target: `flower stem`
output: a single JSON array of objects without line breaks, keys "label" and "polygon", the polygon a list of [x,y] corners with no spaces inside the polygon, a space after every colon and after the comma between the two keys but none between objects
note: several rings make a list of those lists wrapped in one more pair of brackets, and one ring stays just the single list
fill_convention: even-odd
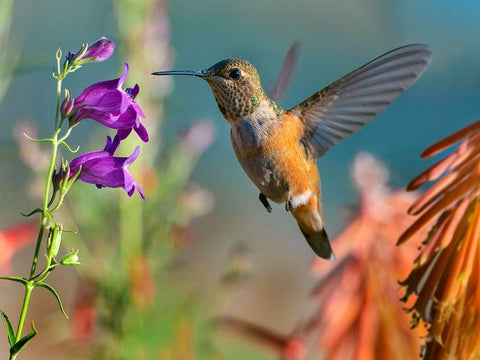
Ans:
[{"label": "flower stem", "polygon": [[59,129],[56,129],[51,141],[52,147],[52,152],[50,164],[49,169],[47,174],[43,204],[43,209],[41,225],[38,237],[31,269],[30,274],[30,279],[34,276],[36,268],[38,261],[38,257],[43,236],[45,228],[47,224],[48,216],[47,212],[48,212],[49,197],[50,189],[50,185],[55,165],[58,147],[58,137]]},{"label": "flower stem", "polygon": [[[49,203],[50,187],[55,166],[59,143],[58,136],[61,127],[60,112],[61,87],[62,79],[60,76],[57,80],[57,105],[55,119],[55,130],[51,140],[52,150],[49,168],[47,174],[43,202],[42,217],[31,268],[30,273],[29,280],[25,285],[25,294],[17,329],[16,336],[16,343],[22,338],[22,332],[27,312],[32,291],[35,286],[35,280],[34,280],[40,249],[44,233],[47,226],[47,222],[50,216],[48,211]],[[51,259],[47,259],[46,267],[49,268],[51,264]],[[17,355],[12,355],[11,360],[15,359]],[[46,275],[49,271],[41,273]]]},{"label": "flower stem", "polygon": [[57,71],[58,77],[56,78],[57,80],[57,100],[56,104],[55,125],[55,130],[56,130],[61,127],[60,109],[61,103],[61,95],[62,81],[64,77],[64,74],[60,72],[60,60],[57,56]]},{"label": "flower stem", "polygon": [[23,327],[25,320],[30,298],[34,287],[33,282],[28,282],[25,286],[26,289],[23,303],[18,325],[16,336],[16,342],[18,342],[21,338]]},{"label": "flower stem", "polygon": [[37,241],[30,274],[30,279],[34,276],[38,260],[39,253],[45,228],[47,224],[49,200],[50,186],[57,156],[58,144],[59,146],[58,136],[61,127],[60,114],[61,92],[63,76],[60,72],[60,59],[57,55],[57,70],[58,74],[57,81],[57,99],[55,119],[55,131],[51,140],[52,150],[51,158],[46,180],[44,197],[43,202],[43,208],[42,219]]}]

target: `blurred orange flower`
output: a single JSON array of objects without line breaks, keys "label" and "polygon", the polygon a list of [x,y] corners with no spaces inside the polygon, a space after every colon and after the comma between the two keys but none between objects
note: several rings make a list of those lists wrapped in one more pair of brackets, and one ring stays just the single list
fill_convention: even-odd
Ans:
[{"label": "blurred orange flower", "polygon": [[[404,311],[400,298],[398,279],[406,276],[415,254],[414,244],[399,249],[394,246],[398,237],[413,220],[405,213],[415,199],[414,195],[401,191],[392,191],[387,187],[388,171],[369,154],[361,154],[356,157],[352,171],[354,181],[361,195],[361,202],[358,216],[334,239],[338,260],[333,266],[319,258],[314,260],[313,271],[321,279],[314,291],[320,310],[305,327],[307,334],[314,329],[319,335],[318,344],[326,359],[337,360],[360,359],[364,360],[385,359],[394,360],[417,359],[420,352],[419,333],[410,331],[409,320]],[[419,234],[418,239],[425,235]]]},{"label": "blurred orange flower", "polygon": [[26,223],[3,230],[0,230],[0,273],[5,274],[11,273],[11,261],[14,255],[20,250],[36,240],[38,229],[37,225],[30,223]]},{"label": "blurred orange flower", "polygon": [[217,319],[216,324],[219,327],[236,333],[245,337],[254,343],[259,344],[277,353],[280,360],[301,360],[305,359],[308,351],[308,346],[304,337],[295,333],[290,335],[283,335],[274,331],[238,318],[234,318],[227,316],[222,316]]},{"label": "blurred orange flower", "polygon": [[153,302],[155,297],[156,287],[154,275],[148,258],[143,254],[130,258],[129,266],[129,270],[131,286],[131,294],[133,302],[137,307],[144,308],[150,306]]},{"label": "blurred orange flower", "polygon": [[414,263],[414,267],[407,279],[403,283],[406,287],[406,299],[413,293],[419,296],[411,309],[415,326],[420,320],[429,325],[429,334],[427,338],[424,359],[478,359],[480,355],[480,342],[477,337],[480,332],[480,255],[478,246],[480,235],[480,205],[479,201],[480,189],[480,120],[453,134],[431,146],[422,153],[422,157],[431,157],[462,140],[457,149],[412,180],[407,189],[414,190],[431,180],[437,180],[409,209],[410,214],[422,214],[400,237],[399,245],[415,236],[429,224],[431,220],[437,218],[436,223],[425,238],[424,245]]},{"label": "blurred orange flower", "polygon": [[[74,305],[72,323],[71,321],[72,339],[75,344],[86,347],[91,345],[92,341],[93,341],[98,317],[94,295],[88,285],[82,282],[81,285],[77,291],[77,299]],[[86,287],[87,291],[84,290]]]},{"label": "blurred orange flower", "polygon": [[[388,170],[367,153],[356,156],[352,171],[354,182],[361,195],[361,203],[353,220],[334,240],[338,260],[333,264],[317,257],[312,264],[312,271],[320,279],[312,294],[318,310],[300,321],[292,332],[286,335],[237,319],[221,317],[218,323],[245,335],[250,339],[267,346],[278,354],[281,360],[299,360],[309,358],[318,352],[317,346],[323,355],[322,359],[335,360],[401,360],[418,359],[421,345],[420,336],[425,334],[424,328],[411,331],[408,316],[405,312],[401,300],[401,288],[397,281],[407,275],[416,253],[414,241],[399,249],[394,245],[401,234],[415,220],[406,213],[417,197],[404,191],[393,191],[387,186]],[[420,232],[416,237],[419,244],[427,232]]]}]

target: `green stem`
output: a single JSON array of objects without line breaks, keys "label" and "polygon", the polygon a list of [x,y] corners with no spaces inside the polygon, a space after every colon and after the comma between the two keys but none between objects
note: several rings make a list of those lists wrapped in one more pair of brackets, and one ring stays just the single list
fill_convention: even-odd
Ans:
[{"label": "green stem", "polygon": [[70,127],[69,127],[65,134],[65,135],[62,136],[59,140],[59,142],[64,141],[70,134],[72,130],[75,125]]},{"label": "green stem", "polygon": [[[60,72],[60,65],[61,53],[59,49],[57,52],[57,76],[53,76],[57,79],[57,96],[55,120],[55,130],[53,136],[49,140],[52,146],[52,150],[50,162],[46,179],[45,190],[43,200],[42,216],[41,223],[38,235],[29,278],[25,285],[25,293],[21,312],[16,333],[16,338],[15,342],[18,343],[22,338],[22,333],[27,313],[32,292],[38,281],[42,281],[47,277],[52,265],[52,258],[48,256],[45,268],[39,275],[35,276],[41,244],[47,224],[48,220],[52,218],[51,214],[48,210],[50,205],[49,198],[51,185],[59,146],[61,141],[67,137],[70,132],[59,141],[59,135],[62,125],[63,119],[60,114],[62,82],[66,75],[66,71]],[[14,354],[10,356],[10,360],[14,360],[18,354]],[[41,280],[34,280],[39,277]]]},{"label": "green stem", "polygon": [[64,195],[60,195],[60,197],[57,203],[54,208],[51,209],[50,212],[52,214],[63,204],[63,200],[66,194],[62,194]]},{"label": "green stem", "polygon": [[48,217],[47,213],[48,209],[49,200],[50,186],[55,165],[58,147],[58,137],[59,129],[56,129],[52,139],[52,152],[51,159],[46,181],[44,197],[43,202],[43,210],[41,226],[40,228],[38,237],[31,269],[30,274],[30,278],[34,276],[36,268],[38,261],[38,257],[43,236],[45,228],[47,223]]},{"label": "green stem", "polygon": [[30,274],[30,279],[34,275],[38,261],[38,256],[40,249],[41,244],[46,224],[48,218],[44,215],[42,215],[42,220],[41,225],[37,239],[37,241],[31,269]]},{"label": "green stem", "polygon": [[59,75],[57,78],[57,100],[55,120],[55,131],[51,140],[52,148],[52,153],[49,168],[47,175],[43,203],[43,209],[41,225],[38,236],[30,274],[31,279],[34,275],[38,261],[38,257],[43,236],[48,218],[48,213],[50,186],[55,165],[59,143],[58,136],[61,127],[60,116],[61,88],[63,78],[60,73],[60,62],[57,57],[57,70]]},{"label": "green stem", "polygon": [[58,73],[57,82],[57,100],[56,105],[55,126],[55,130],[59,129],[61,126],[60,110],[61,102],[61,86],[63,78],[65,77],[63,73],[60,73],[60,59],[57,58],[57,75]]},{"label": "green stem", "polygon": [[[21,338],[22,332],[29,303],[32,291],[34,287],[34,282],[31,280],[34,277],[38,261],[41,244],[49,216],[48,212],[50,188],[56,160],[59,143],[58,138],[61,124],[58,120],[60,115],[60,110],[61,88],[62,79],[57,77],[57,105],[55,119],[55,131],[51,141],[52,147],[51,159],[47,175],[43,202],[43,208],[41,224],[38,235],[30,273],[30,281],[26,285],[25,295],[21,313],[18,324],[16,336],[17,343]],[[51,264],[47,264],[48,267]]]},{"label": "green stem", "polygon": [[19,320],[16,336],[16,342],[18,342],[21,338],[23,327],[25,320],[31,295],[32,292],[34,287],[33,282],[29,281],[25,286],[25,294],[22,309]]}]

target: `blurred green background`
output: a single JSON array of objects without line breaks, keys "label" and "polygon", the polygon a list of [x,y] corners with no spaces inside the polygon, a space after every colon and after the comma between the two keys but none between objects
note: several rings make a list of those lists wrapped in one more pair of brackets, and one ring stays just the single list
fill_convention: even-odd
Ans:
[{"label": "blurred green background", "polygon": [[[420,80],[370,125],[333,149],[319,161],[327,229],[332,238],[343,226],[342,208],[357,201],[349,172],[354,155],[361,151],[371,152],[389,167],[393,186],[402,187],[427,164],[418,156],[426,146],[477,119],[480,94],[480,44],[478,40],[480,3],[476,1],[352,0],[319,1],[251,0],[238,1],[190,0],[172,0],[168,6],[174,69],[203,69],[224,58],[236,57],[247,59],[257,67],[266,90],[272,87],[288,47],[295,41],[300,41],[300,55],[293,79],[281,102],[284,108],[290,108],[326,85],[386,51],[410,43],[427,43],[434,55],[433,63]],[[176,269],[178,280],[188,288],[198,288],[202,298],[208,302],[210,290],[214,288],[232,248],[237,243],[245,243],[254,264],[254,270],[246,285],[236,293],[226,313],[288,333],[308,305],[306,296],[312,283],[308,269],[313,256],[293,220],[279,204],[269,215],[258,200],[258,191],[243,172],[231,148],[228,124],[222,117],[207,84],[192,78],[174,78],[171,91],[165,99],[163,125],[153,141],[142,146],[142,152],[156,152],[160,146],[168,148],[177,136],[196,120],[207,119],[215,126],[216,139],[199,160],[192,174],[192,181],[207,189],[214,197],[214,207],[210,213],[193,221],[195,240],[181,252]],[[10,36],[12,48],[20,52],[19,66],[0,110],[2,129],[0,133],[0,225],[4,227],[20,221],[19,212],[37,206],[24,192],[31,174],[18,157],[12,133],[15,124],[22,120],[35,121],[39,126],[40,137],[50,134],[53,115],[55,86],[51,74],[56,48],[76,51],[82,42],[92,42],[102,35],[119,42],[116,20],[111,0],[56,1],[15,0]],[[74,95],[93,82],[118,76],[120,64],[131,59],[117,53],[112,59],[72,75],[66,85]],[[70,143],[87,149],[91,133],[100,128],[89,122],[75,130]],[[21,293],[2,286],[2,298],[14,312]],[[129,77],[141,85],[152,71],[169,70],[159,66],[140,72],[132,66]],[[16,273],[25,271],[32,252],[26,249],[13,265]],[[66,286],[62,291],[71,307],[73,294]],[[118,25],[128,31],[129,21],[120,17]],[[95,197],[98,191],[84,184],[78,184]],[[54,300],[45,298],[48,308],[55,312]],[[58,276],[59,283],[74,274],[72,270],[68,275]],[[156,53],[147,51],[139,56],[149,57]],[[141,105],[145,94],[141,91],[138,100]],[[168,289],[158,288],[159,296]]]}]

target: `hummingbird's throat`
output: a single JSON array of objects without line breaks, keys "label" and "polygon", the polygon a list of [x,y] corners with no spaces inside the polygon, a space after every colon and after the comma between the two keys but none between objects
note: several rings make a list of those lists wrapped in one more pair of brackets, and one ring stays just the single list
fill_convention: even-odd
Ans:
[{"label": "hummingbird's throat", "polygon": [[225,87],[215,83],[210,83],[214,95],[219,109],[226,120],[230,122],[247,118],[257,111],[259,108],[272,107],[273,112],[281,115],[280,109],[261,89],[253,93],[246,91],[239,91],[236,89]]}]

